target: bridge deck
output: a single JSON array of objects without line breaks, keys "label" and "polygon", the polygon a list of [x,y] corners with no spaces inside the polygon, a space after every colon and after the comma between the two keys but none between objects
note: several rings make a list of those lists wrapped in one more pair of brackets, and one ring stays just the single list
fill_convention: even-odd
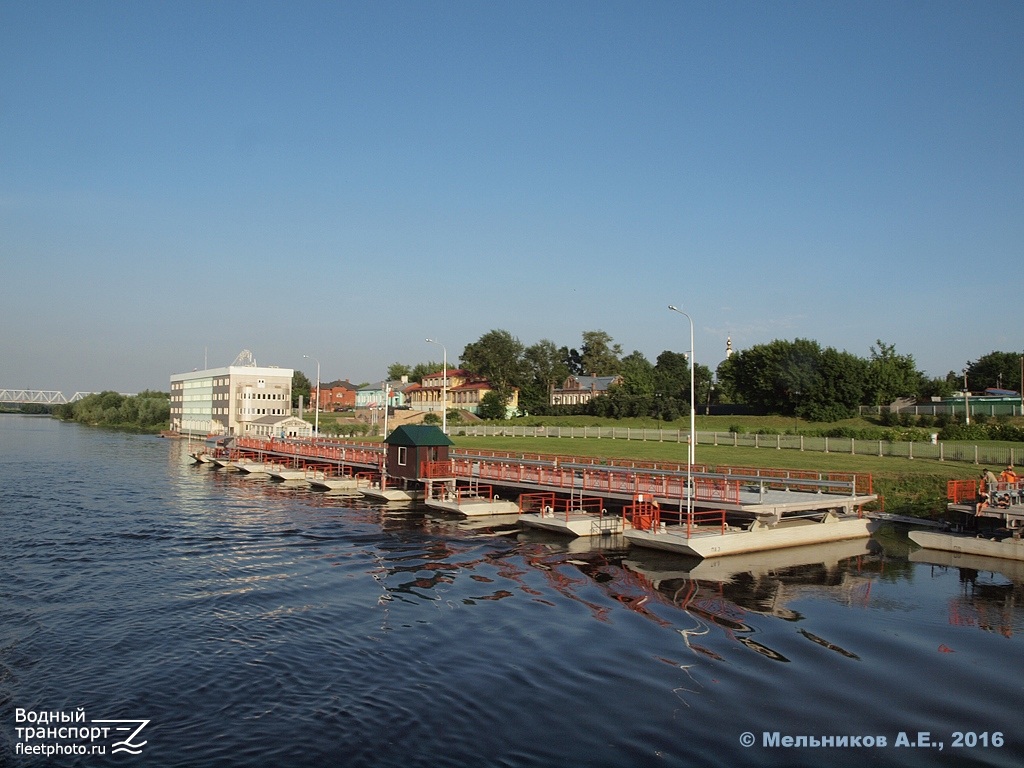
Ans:
[{"label": "bridge deck", "polygon": [[[640,493],[655,498],[666,514],[686,507],[691,486],[694,509],[713,509],[762,519],[827,509],[850,513],[878,498],[870,490],[870,477],[843,474],[727,467],[714,471],[689,472],[677,465],[594,464],[592,460],[569,457],[529,458],[453,450],[450,460],[423,466],[420,479],[424,483],[456,482],[485,483],[530,492],[544,491],[579,496],[597,496],[614,502],[629,503]],[[239,439],[234,442],[239,450],[269,457],[288,458],[297,466],[334,465],[378,473],[384,458],[384,445],[369,443],[352,444],[330,441]]]}]

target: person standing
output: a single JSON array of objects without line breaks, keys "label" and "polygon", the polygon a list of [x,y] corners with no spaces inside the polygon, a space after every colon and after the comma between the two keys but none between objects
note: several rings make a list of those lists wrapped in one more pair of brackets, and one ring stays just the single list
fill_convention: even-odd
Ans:
[{"label": "person standing", "polygon": [[1006,484],[1006,488],[1011,503],[1017,503],[1020,497],[1019,478],[1012,465],[1008,465],[1000,474],[1000,481]]},{"label": "person standing", "polygon": [[991,498],[991,494],[994,490],[997,482],[995,475],[989,470],[983,470],[980,476],[976,503],[975,514],[978,515],[989,505]]}]

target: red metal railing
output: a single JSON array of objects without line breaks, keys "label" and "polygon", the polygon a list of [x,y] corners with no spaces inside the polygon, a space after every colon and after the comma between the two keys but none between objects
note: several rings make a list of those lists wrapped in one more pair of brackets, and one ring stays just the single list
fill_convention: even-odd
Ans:
[{"label": "red metal railing", "polygon": [[719,533],[724,534],[728,527],[725,518],[725,510],[694,510],[692,515],[687,515],[685,526],[687,539],[699,530],[697,529],[702,529],[706,532],[715,527],[719,527]]},{"label": "red metal railing", "polygon": [[575,514],[584,514],[602,517],[605,512],[602,499],[595,497],[571,498],[561,497],[552,492],[522,494],[519,500],[520,514],[535,513],[545,517],[560,518],[568,522],[571,516]]},{"label": "red metal railing", "polygon": [[633,529],[655,532],[660,529],[660,507],[649,494],[637,494],[634,498],[633,503],[624,507],[623,512],[624,521],[632,525]]},{"label": "red metal railing", "polygon": [[455,476],[453,463],[450,459],[449,461],[428,461],[422,462],[420,472],[420,477],[433,479],[436,478],[450,478]]},{"label": "red metal railing", "polygon": [[346,461],[357,463],[379,465],[384,457],[383,444],[345,444],[330,442],[313,442],[241,437],[237,441],[237,447],[267,453],[283,454],[341,462]]},{"label": "red metal railing", "polygon": [[353,479],[353,468],[347,465],[339,464],[310,463],[305,466],[306,476],[315,479],[323,480],[332,479]]},{"label": "red metal railing", "polygon": [[973,479],[967,480],[951,480],[947,481],[947,497],[952,503],[957,504],[968,500],[972,501],[977,498],[977,481]]}]

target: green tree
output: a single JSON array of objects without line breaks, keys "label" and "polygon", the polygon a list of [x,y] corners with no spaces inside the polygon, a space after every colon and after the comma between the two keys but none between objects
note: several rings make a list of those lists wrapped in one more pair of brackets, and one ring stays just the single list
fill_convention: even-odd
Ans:
[{"label": "green tree", "polygon": [[923,398],[938,397],[942,398],[949,397],[958,390],[959,383],[958,378],[954,372],[949,372],[945,377],[928,379],[923,382],[919,396]]},{"label": "green tree", "polygon": [[560,348],[560,353],[569,375],[587,375],[584,369],[579,351],[574,348],[564,346]]},{"label": "green tree", "polygon": [[980,391],[990,387],[1021,391],[1021,367],[1024,354],[1015,352],[1003,352],[993,351],[968,364],[967,368],[968,384],[972,391]]},{"label": "green tree", "polygon": [[111,391],[91,394],[73,403],[59,406],[53,410],[58,417],[92,425],[125,428],[150,431],[166,426],[170,416],[169,396],[165,393],[147,390],[136,396],[127,396]]},{"label": "green tree", "polygon": [[867,372],[865,387],[865,404],[878,405],[888,404],[901,397],[917,397],[922,389],[926,377],[917,368],[912,355],[897,355],[894,345],[886,345],[880,340],[876,341],[877,346],[872,346]]},{"label": "green tree", "polygon": [[817,342],[805,339],[791,341],[777,340],[734,353],[730,359],[719,366],[719,376],[724,388],[739,401],[772,413],[795,414],[800,403],[820,386],[822,351]]},{"label": "green tree", "polygon": [[293,373],[292,388],[292,408],[298,407],[299,396],[302,396],[304,404],[309,405],[311,401],[311,393],[313,386],[309,379],[302,371],[297,370]]},{"label": "green tree", "polygon": [[621,360],[622,350],[620,345],[614,342],[609,334],[601,330],[583,331],[582,336],[583,343],[579,352],[579,365],[582,375],[593,375],[604,376],[618,374],[621,370]]},{"label": "green tree", "polygon": [[485,334],[478,340],[467,345],[460,358],[460,365],[466,370],[487,379],[496,394],[502,401],[502,407],[510,401],[513,389],[525,378],[527,369],[524,357],[525,346],[506,330],[492,330]]},{"label": "green tree", "polygon": [[634,351],[629,355],[623,358],[620,365],[620,374],[624,379],[619,388],[635,397],[651,400],[654,396],[655,390],[655,376],[654,367],[640,351]]},{"label": "green tree", "polygon": [[669,398],[688,399],[690,375],[688,356],[684,353],[680,353],[664,350],[657,358],[655,365],[655,390],[660,397]]},{"label": "green tree", "polygon": [[[709,367],[699,363],[694,366],[694,384],[696,392],[695,399],[695,408],[699,412],[702,406],[707,408],[715,399],[714,375]],[[687,402],[686,412],[689,413],[689,406]]]},{"label": "green tree", "polygon": [[523,358],[524,366],[524,379],[520,382],[519,405],[521,410],[531,413],[539,413],[546,412],[550,403],[550,390],[564,381],[571,374],[565,362],[564,348],[560,349],[550,340],[544,339],[524,350]]},{"label": "green tree", "polygon": [[864,389],[867,376],[867,364],[865,360],[847,352],[840,352],[830,347],[822,351],[817,364],[817,374],[814,385],[809,388],[795,408],[797,414],[811,421],[836,421],[856,416],[864,397]]},{"label": "green tree", "polygon": [[715,401],[722,403],[733,403],[742,401],[737,395],[734,389],[734,380],[735,376],[733,367],[733,363],[736,353],[720,362],[715,373],[716,382],[715,387]]},{"label": "green tree", "polygon": [[[411,368],[409,375],[411,382],[421,382],[426,377],[442,371],[443,366],[443,362],[428,361],[424,363],[419,363]],[[448,368],[450,371],[453,367],[449,364]]]},{"label": "green tree", "polygon": [[722,372],[726,383],[739,401],[775,413],[783,413],[787,404],[787,393],[790,388],[788,383],[783,380],[783,367],[791,342],[776,340],[768,344],[762,344],[734,353],[727,368]]},{"label": "green tree", "polygon": [[503,399],[499,392],[493,390],[485,393],[481,399],[478,415],[483,419],[488,420],[503,420],[507,418],[506,400]]},{"label": "green tree", "polygon": [[[396,362],[387,367],[387,379],[390,381],[395,381],[399,380],[404,376],[410,376],[412,369],[409,365]],[[411,377],[409,380],[412,381]]]}]

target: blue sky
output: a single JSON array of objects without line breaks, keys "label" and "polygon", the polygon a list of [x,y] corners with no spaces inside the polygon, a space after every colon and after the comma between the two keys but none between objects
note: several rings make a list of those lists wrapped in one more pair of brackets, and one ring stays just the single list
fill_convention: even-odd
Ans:
[{"label": "blue sky", "polygon": [[170,373],[229,364],[246,347],[263,364],[299,368],[313,378],[318,357],[323,379],[376,380],[392,362],[417,363],[442,357],[426,336],[442,340],[454,362],[465,345],[493,329],[506,329],[528,346],[542,339],[577,347],[585,330],[606,330],[627,352],[687,351],[690,326],[666,306],[674,303],[693,316],[697,362],[716,367],[730,334],[737,350],[778,339],[807,338],[866,357],[878,338],[936,377],[990,352],[1024,349],[1019,309],[1024,290],[1024,4],[1013,2],[129,2],[0,2],[0,387],[74,390],[167,388]]}]

